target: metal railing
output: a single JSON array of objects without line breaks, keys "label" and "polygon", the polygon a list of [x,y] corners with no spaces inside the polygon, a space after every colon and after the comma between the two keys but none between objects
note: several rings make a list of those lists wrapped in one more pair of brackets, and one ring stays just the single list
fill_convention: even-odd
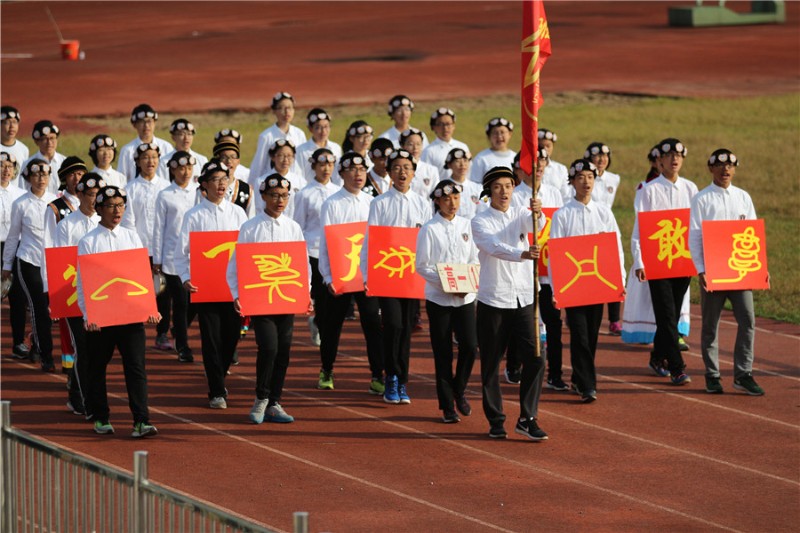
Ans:
[{"label": "metal railing", "polygon": [[[11,426],[9,401],[1,401],[0,406],[0,469],[2,476],[0,487],[0,504],[2,511],[0,530],[11,533],[22,532],[142,532],[168,532],[273,533],[264,527],[159,485],[148,480],[146,451],[135,451],[133,475],[59,448]],[[308,533],[308,513],[294,513],[294,533]]]}]

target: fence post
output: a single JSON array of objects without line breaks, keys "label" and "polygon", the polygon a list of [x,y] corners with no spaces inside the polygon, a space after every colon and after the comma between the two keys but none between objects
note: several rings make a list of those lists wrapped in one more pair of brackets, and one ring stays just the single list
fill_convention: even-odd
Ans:
[{"label": "fence post", "polygon": [[304,512],[299,511],[293,513],[293,533],[308,533],[308,524],[309,512]]},{"label": "fence post", "polygon": [[2,481],[0,484],[0,501],[1,517],[0,528],[4,531],[14,531],[16,525],[14,522],[16,515],[16,501],[14,491],[14,484],[16,463],[11,456],[12,450],[11,443],[11,439],[6,437],[6,432],[11,429],[10,407],[11,401],[0,401],[0,471],[2,474]]},{"label": "fence post", "polygon": [[148,481],[147,463],[148,451],[134,451],[134,479],[132,508],[132,514],[133,524],[132,531],[136,533],[145,533],[147,528],[146,492],[142,488]]}]

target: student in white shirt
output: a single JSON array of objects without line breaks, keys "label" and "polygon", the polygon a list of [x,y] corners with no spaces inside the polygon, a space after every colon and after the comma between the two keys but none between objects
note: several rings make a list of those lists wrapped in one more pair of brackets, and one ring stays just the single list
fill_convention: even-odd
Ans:
[{"label": "student in white shirt", "polygon": [[[25,191],[13,183],[18,173],[19,161],[14,154],[3,151],[0,152],[0,259],[3,255],[11,224],[11,208],[15,200],[24,195]],[[22,290],[15,262],[13,262],[11,268],[13,279],[8,295],[8,299],[12,337],[12,359],[27,359],[30,355],[30,349],[25,343],[25,326],[27,317],[26,308],[27,304],[25,296]]]},{"label": "student in white shirt", "polygon": [[[244,211],[226,199],[231,170],[220,160],[212,158],[204,167],[199,179],[199,185],[204,193],[199,203],[184,214],[180,232],[180,241],[175,253],[175,267],[186,291],[190,294],[202,289],[192,281],[190,254],[190,236],[192,232],[215,231],[238,231],[247,219]],[[240,337],[241,318],[235,308],[232,301],[193,303],[197,313],[200,331],[202,358],[209,391],[208,395],[209,407],[213,409],[227,409],[227,392],[225,385],[226,374],[232,363]]]},{"label": "student in white shirt", "polygon": [[[400,140],[401,133],[411,127],[410,122],[411,115],[415,107],[414,103],[411,99],[404,95],[395,95],[389,101],[387,108],[387,113],[394,123],[394,125],[386,131],[382,133],[379,137],[389,139],[393,144],[395,149],[402,148]],[[421,134],[424,149],[429,143],[424,133]]]},{"label": "student in white shirt", "polygon": [[196,134],[196,128],[188,119],[182,118],[178,118],[172,122],[169,129],[174,147],[161,155],[160,166],[159,173],[165,177],[169,177],[169,171],[168,164],[172,155],[175,151],[180,151],[187,152],[194,158],[195,162],[193,169],[191,182],[189,187],[193,190],[197,189],[196,179],[200,174],[204,165],[208,162],[208,158],[203,155],[198,153],[191,148]]},{"label": "student in white shirt", "polygon": [[195,157],[186,151],[178,150],[171,155],[167,164],[171,180],[171,184],[159,192],[156,199],[152,247],[154,273],[163,273],[172,304],[172,332],[179,362],[190,363],[194,361],[192,350],[189,346],[187,330],[190,322],[189,295],[183,287],[175,261],[175,255],[180,239],[180,231],[185,213],[196,204],[196,191],[190,186],[197,161]]},{"label": "student in white shirt", "polygon": [[342,146],[343,154],[352,151],[360,155],[366,159],[369,168],[372,164],[369,160],[368,151],[374,137],[374,130],[368,123],[362,120],[355,120],[347,129]]},{"label": "student in white shirt", "polygon": [[127,184],[127,177],[112,168],[112,163],[116,157],[117,153],[117,142],[111,137],[105,134],[99,134],[94,137],[90,143],[88,154],[96,166],[90,172],[99,174],[107,185],[112,185],[123,189]]},{"label": "student in white shirt", "polygon": [[[255,179],[272,173],[270,165],[270,156],[269,152],[277,140],[289,140],[296,147],[306,142],[306,137],[301,129],[291,124],[295,114],[295,99],[289,92],[278,92],[272,97],[271,109],[275,117],[275,124],[261,132],[257,141],[257,148],[252,162],[250,166],[251,179],[250,184],[258,191],[259,183]],[[293,170],[302,176],[302,167],[298,165]]]},{"label": "student in white shirt", "polygon": [[[242,209],[248,218],[255,216],[255,201],[252,188],[246,180],[234,177],[240,165],[240,148],[237,143],[229,141],[221,141],[214,146],[213,153],[214,157],[228,167],[229,171],[228,173],[231,177],[225,198]],[[204,194],[204,189],[198,188],[198,194]]]},{"label": "student in white shirt", "polygon": [[30,190],[12,203],[9,231],[3,253],[2,280],[6,280],[12,273],[12,265],[16,262],[17,277],[27,300],[31,316],[33,343],[30,351],[39,353],[42,371],[55,372],[52,351],[53,347],[47,295],[44,291],[41,269],[43,262],[45,215],[49,203],[55,200],[55,196],[47,190],[50,179],[51,166],[41,159],[30,159],[21,174],[22,179],[29,183]]},{"label": "student in white shirt", "polygon": [[[295,419],[285,411],[280,403],[289,362],[293,333],[294,314],[289,314],[271,315],[255,315],[251,317],[251,328],[254,332],[257,346],[255,402],[248,416],[252,423],[259,424],[265,420],[276,423],[291,423]],[[236,243],[269,242],[295,242],[304,240],[302,231],[297,223],[283,214],[289,204],[291,183],[281,175],[276,173],[268,175],[259,187],[265,209],[255,217],[243,223]],[[227,280],[233,297],[236,310],[241,313],[237,272],[236,253],[230,259],[227,274]]]},{"label": "student in white shirt", "polygon": [[721,148],[714,151],[709,158],[708,167],[712,177],[712,183],[702,190],[692,199],[691,206],[689,241],[692,259],[698,272],[702,321],[701,348],[705,369],[705,389],[707,393],[720,394],[724,392],[720,380],[718,334],[720,316],[726,300],[730,301],[738,328],[733,350],[734,368],[733,387],[755,397],[764,395],[764,390],[757,384],[752,375],[754,355],[755,321],[752,290],[721,290],[709,291],[706,282],[702,227],[705,220],[756,220],[756,213],[750,194],[732,184],[739,162],[738,158],[728,149]]},{"label": "student in white shirt", "polygon": [[[215,145],[225,142],[232,142],[239,146],[239,153],[241,150],[241,145],[243,141],[243,137],[238,130],[226,128],[217,132],[214,137]],[[243,165],[239,162],[232,170],[231,179],[237,179],[249,184],[250,169]]]},{"label": "student in white shirt", "polygon": [[[465,396],[465,390],[469,380],[477,351],[474,293],[445,293],[437,268],[437,263],[458,264],[478,264],[478,252],[473,241],[470,220],[457,216],[463,187],[451,180],[443,180],[437,184],[430,196],[436,211],[432,219],[425,223],[420,230],[417,241],[416,270],[426,281],[425,287],[426,307],[435,366],[437,396],[444,424],[460,422],[456,409],[464,416],[471,415],[471,407]],[[453,366],[453,334],[458,340],[458,355],[454,373]]]},{"label": "student in white shirt", "polygon": [[319,382],[320,388],[333,389],[333,372],[339,345],[343,324],[354,299],[358,307],[361,327],[366,343],[366,349],[371,375],[368,393],[383,396],[385,389],[383,374],[384,362],[382,333],[378,298],[368,296],[364,290],[343,294],[336,294],[332,286],[333,281],[324,227],[331,225],[367,221],[373,196],[366,191],[367,169],[365,158],[353,152],[347,152],[339,159],[339,173],[343,181],[343,187],[322,204],[320,212],[320,222],[323,228],[319,250],[319,268],[326,290],[317,307],[317,313],[325,316],[320,331],[321,342],[320,346],[321,366]]},{"label": "student in white shirt", "polygon": [[436,135],[436,139],[423,149],[420,160],[433,166],[438,170],[441,180],[451,177],[451,173],[446,167],[446,160],[447,156],[452,150],[457,148],[469,153],[468,146],[464,143],[453,138],[453,136],[456,126],[456,116],[452,109],[444,107],[440,107],[431,114],[430,121],[430,126]]},{"label": "student in white shirt", "polygon": [[[268,152],[270,160],[270,170],[265,174],[256,179],[256,186],[260,191],[260,185],[267,176],[276,173],[290,182],[292,186],[290,192],[290,200],[283,215],[293,219],[294,209],[294,197],[307,183],[304,177],[295,170],[296,152],[296,147],[289,139],[278,139],[273,145]],[[263,212],[265,205],[263,201],[263,195],[259,195],[256,199],[256,212]]]},{"label": "student in white shirt", "polygon": [[471,167],[470,176],[471,181],[481,184],[484,176],[491,168],[503,166],[511,169],[516,152],[508,148],[513,132],[514,124],[502,117],[495,117],[488,122],[485,128],[485,132],[489,141],[490,147],[480,152],[473,158]]},{"label": "student in white shirt", "polygon": [[540,128],[537,133],[539,146],[545,148],[549,155],[550,160],[543,179],[543,183],[553,186],[561,192],[564,202],[570,200],[574,195],[574,191],[570,188],[569,181],[568,170],[566,166],[554,160],[553,155],[558,137],[556,133],[545,128]]},{"label": "student in white shirt", "polygon": [[[43,120],[35,123],[32,133],[32,137],[39,150],[23,163],[24,169],[30,161],[37,159],[45,161],[51,168],[50,182],[48,184],[48,192],[57,196],[60,184],[57,173],[66,156],[57,152],[58,143],[60,134],[60,128],[49,120]],[[30,189],[30,183],[20,177],[17,185],[26,190]]]},{"label": "student in white shirt", "polygon": [[158,147],[160,156],[172,151],[172,146],[165,140],[154,135],[158,114],[150,105],[144,103],[136,106],[132,111],[130,119],[132,126],[137,131],[137,137],[122,147],[118,155],[118,165],[117,170],[126,177],[128,182],[134,180],[138,173],[135,157],[138,147],[143,144],[153,144]]},{"label": "student in white shirt", "polygon": [[[110,414],[106,384],[107,368],[115,349],[119,350],[122,361],[130,409],[133,416],[133,428],[132,437],[139,438],[158,435],[158,430],[149,422],[149,416],[145,351],[146,337],[143,322],[112,326],[100,327],[95,323],[88,321],[80,267],[78,265],[78,304],[83,314],[84,327],[87,331],[86,340],[89,361],[86,393],[87,409],[94,419],[94,431],[99,434],[114,434],[114,427],[109,423]],[[120,226],[126,206],[126,192],[110,185],[98,190],[95,200],[95,207],[100,219],[98,225],[78,242],[78,256],[140,248],[144,247],[136,231]],[[147,323],[154,324],[161,320],[160,314],[148,316]]]},{"label": "student in white shirt", "polygon": [[[550,239],[612,232],[616,234],[621,273],[623,284],[625,279],[624,258],[619,229],[611,209],[607,206],[591,199],[597,173],[596,167],[588,159],[580,159],[573,162],[569,169],[570,184],[575,191],[575,197],[553,214]],[[597,391],[595,360],[597,341],[603,313],[603,303],[566,308],[566,314],[570,332],[570,353],[572,369],[571,381],[574,389],[584,403],[591,403],[597,399]],[[557,306],[557,297],[553,303]]]},{"label": "student in white shirt", "polygon": [[[327,149],[333,154],[337,161],[342,156],[342,148],[336,143],[330,140],[331,122],[331,115],[322,108],[312,108],[307,115],[307,125],[312,138],[297,147],[297,161],[303,169],[304,178],[309,182],[314,178],[315,173],[309,160],[314,152],[321,148]],[[331,179],[335,184],[341,186],[341,181],[334,167],[334,172]]]},{"label": "student in white shirt", "polygon": [[483,190],[482,186],[474,182],[469,179],[471,160],[471,155],[468,150],[460,148],[454,148],[447,154],[444,165],[447,170],[451,173],[450,179],[462,187],[460,206],[457,215],[471,220],[479,210],[485,208],[486,204],[481,201],[481,195]]},{"label": "student in white shirt", "polygon": [[415,128],[409,128],[402,132],[399,140],[401,148],[407,150],[417,162],[414,180],[412,183],[412,190],[427,200],[439,179],[439,174],[437,169],[431,165],[423,162],[419,160],[422,150],[423,133],[419,130]]},{"label": "student in white shirt", "polygon": [[[389,172],[393,185],[390,190],[374,199],[370,207],[367,231],[361,253],[361,267],[363,278],[368,287],[368,267],[367,254],[370,235],[369,230],[370,226],[420,227],[431,218],[432,212],[430,201],[411,191],[411,184],[415,176],[416,161],[408,151],[401,149],[392,152],[388,157]],[[386,378],[383,398],[386,403],[399,404],[410,404],[411,400],[407,392],[410,354],[410,341],[419,307],[419,300],[412,298],[380,297],[379,302],[383,327],[384,353]]]},{"label": "student in white shirt", "polygon": [[[21,121],[21,115],[17,109],[12,106],[5,105],[0,108],[0,151],[13,154],[17,162],[21,162],[26,161],[29,157],[29,148],[17,138],[19,130],[19,125]],[[14,176],[15,181],[19,176]]]},{"label": "student in white shirt", "polygon": [[[364,159],[364,164],[369,165],[369,160],[373,163],[371,167],[368,167],[367,178],[363,191],[375,198],[390,189],[391,183],[387,167],[387,158],[394,150],[393,144],[390,140],[383,138],[379,138],[372,141],[369,152],[369,159]],[[350,153],[355,154],[355,152]]]},{"label": "student in white shirt", "polygon": [[[507,434],[504,428],[505,417],[498,373],[501,359],[508,343],[517,342],[517,352],[523,363],[519,393],[520,414],[514,431],[536,441],[545,440],[549,437],[538,425],[538,406],[545,366],[543,358],[535,356],[535,344],[538,340],[538,326],[534,322],[533,302],[534,298],[533,261],[539,258],[538,246],[529,246],[528,235],[533,229],[533,218],[529,207],[511,207],[516,179],[511,169],[503,166],[490,169],[483,178],[484,192],[491,200],[488,208],[478,213],[471,221],[472,228],[481,266],[476,317],[480,357],[484,413],[490,425],[489,438],[505,439]],[[542,220],[539,200],[530,203],[535,213]]]}]

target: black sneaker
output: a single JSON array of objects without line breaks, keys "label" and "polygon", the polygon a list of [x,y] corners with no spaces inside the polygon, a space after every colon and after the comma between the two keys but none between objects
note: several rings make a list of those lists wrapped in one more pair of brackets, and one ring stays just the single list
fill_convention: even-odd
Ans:
[{"label": "black sneaker", "polygon": [[546,388],[558,391],[569,391],[570,387],[560,378],[548,378],[546,382]]},{"label": "black sneaker", "polygon": [[457,413],[452,409],[443,410],[442,421],[447,424],[456,423],[461,421],[461,420]]},{"label": "black sneaker", "polygon": [[507,433],[503,426],[491,426],[488,436],[494,439],[504,439],[507,437]]},{"label": "black sneaker", "polygon": [[190,363],[194,362],[193,353],[191,349],[187,347],[179,350],[178,355],[178,361],[182,363]]},{"label": "black sneaker", "polygon": [[584,403],[591,403],[597,400],[597,392],[593,389],[588,389],[581,394],[581,401]]},{"label": "black sneaker", "polygon": [[735,380],[733,385],[735,389],[743,391],[749,395],[754,396],[760,396],[764,395],[764,391],[756,382],[750,374],[747,374]]},{"label": "black sneaker", "polygon": [[460,397],[456,398],[455,403],[456,409],[464,416],[470,416],[472,411],[470,404],[464,395]]},{"label": "black sneaker", "polygon": [[723,394],[724,390],[719,377],[707,376],[705,378],[705,392],[712,394]]},{"label": "black sneaker", "polygon": [[23,343],[19,343],[12,348],[12,358],[18,360],[25,360],[29,359],[30,355],[30,348]]},{"label": "black sneaker", "polygon": [[538,425],[536,419],[522,419],[518,421],[515,427],[515,433],[525,436],[532,440],[537,441],[548,440],[548,435]]},{"label": "black sneaker", "polygon": [[517,369],[511,369],[507,367],[504,372],[505,380],[506,378],[507,383],[512,384],[520,384],[521,380],[521,370]]}]

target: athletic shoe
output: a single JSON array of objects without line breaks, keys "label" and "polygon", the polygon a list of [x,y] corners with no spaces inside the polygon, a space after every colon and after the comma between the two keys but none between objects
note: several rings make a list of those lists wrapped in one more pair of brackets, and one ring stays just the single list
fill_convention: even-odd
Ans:
[{"label": "athletic shoe", "polygon": [[659,377],[670,377],[670,371],[663,366],[663,361],[655,360],[651,358],[648,365],[651,370]]},{"label": "athletic shoe", "polygon": [[317,388],[321,390],[334,390],[333,372],[328,372],[324,370],[320,370]]},{"label": "athletic shoe", "polygon": [[381,378],[377,377],[373,377],[371,380],[370,385],[368,390],[369,394],[382,396],[385,391],[385,386]]},{"label": "athletic shoe", "polygon": [[225,397],[220,396],[212,398],[209,402],[209,407],[212,409],[227,409],[227,403]]},{"label": "athletic shoe", "polygon": [[398,391],[398,380],[396,376],[387,376],[385,380],[385,390],[383,396],[384,402],[392,404],[400,404],[400,397]]},{"label": "athletic shoe", "polygon": [[464,395],[456,398],[455,403],[456,409],[464,416],[470,416],[472,411],[470,404]]},{"label": "athletic shoe", "polygon": [[156,427],[146,422],[140,422],[135,424],[134,425],[134,429],[132,433],[132,438],[142,438],[150,436],[154,436],[158,434]]},{"label": "athletic shoe", "polygon": [[512,384],[520,384],[521,380],[521,371],[518,369],[510,369],[507,367],[504,372],[504,375],[507,383]]},{"label": "athletic shoe", "polygon": [[311,316],[313,317],[309,317],[308,322],[312,344],[316,346],[321,346],[321,341],[320,334],[318,326],[315,324],[314,319],[315,317]]},{"label": "athletic shoe", "polygon": [[70,400],[66,403],[67,410],[71,412],[76,415],[84,415],[86,414],[84,406],[82,400],[78,399],[74,399],[76,401]]},{"label": "athletic shoe", "polygon": [[515,433],[525,436],[532,440],[537,441],[548,440],[548,435],[538,425],[537,420],[532,418],[530,419],[520,419],[515,426]]},{"label": "athletic shoe", "polygon": [[94,424],[94,432],[98,434],[113,434],[114,430],[113,426],[107,421],[103,421],[97,420]]},{"label": "athletic shoe", "polygon": [[690,383],[692,379],[688,375],[684,373],[680,373],[678,376],[670,378],[671,384],[677,386],[681,386]]},{"label": "athletic shoe", "polygon": [[258,424],[263,423],[268,403],[268,399],[260,399],[256,398],[254,405],[249,414],[249,418],[253,423]]},{"label": "athletic shoe", "polygon": [[686,342],[683,336],[679,336],[678,342],[679,350],[682,352],[689,351],[690,349],[689,345]]},{"label": "athletic shoe", "polygon": [[12,352],[12,359],[22,360],[30,358],[30,349],[27,345],[23,343],[19,343],[13,347]]},{"label": "athletic shoe", "polygon": [[548,378],[545,384],[546,388],[558,391],[569,391],[570,387],[560,378]]},{"label": "athletic shoe", "polygon": [[41,365],[41,370],[44,372],[50,373],[54,373],[55,371],[55,367],[53,362],[45,363],[44,361]]},{"label": "athletic shoe", "polygon": [[292,423],[295,419],[284,410],[280,404],[276,403],[267,409],[266,415],[266,420],[270,422],[277,423]]},{"label": "athletic shoe", "polygon": [[186,347],[178,351],[178,361],[182,363],[190,363],[194,362],[193,353],[189,347]]},{"label": "athletic shoe", "polygon": [[405,384],[399,384],[398,388],[399,404],[411,404],[411,400],[407,392]]},{"label": "athletic shoe", "polygon": [[488,435],[489,437],[495,439],[504,439],[507,437],[507,433],[503,426],[491,426]]},{"label": "athletic shoe", "polygon": [[155,344],[155,348],[162,351],[169,351],[173,350],[173,346],[166,334],[160,334],[156,336]]},{"label": "athletic shoe", "polygon": [[597,400],[597,395],[596,390],[592,389],[588,389],[581,394],[581,401],[584,403],[591,403]]},{"label": "athletic shoe", "polygon": [[456,412],[452,409],[446,409],[448,410],[443,410],[443,414],[442,419],[443,423],[448,424],[460,422],[460,418]]},{"label": "athletic shoe", "polygon": [[740,378],[734,380],[734,388],[745,392],[749,395],[756,396],[760,396],[765,394],[764,390],[759,386],[750,374],[746,374]]},{"label": "athletic shoe", "polygon": [[615,321],[617,322],[610,322],[609,325],[609,334],[613,336],[621,336],[622,329],[622,325],[620,321]]},{"label": "athletic shoe", "polygon": [[719,377],[705,376],[705,392],[712,394],[723,394],[724,392],[721,382]]}]

